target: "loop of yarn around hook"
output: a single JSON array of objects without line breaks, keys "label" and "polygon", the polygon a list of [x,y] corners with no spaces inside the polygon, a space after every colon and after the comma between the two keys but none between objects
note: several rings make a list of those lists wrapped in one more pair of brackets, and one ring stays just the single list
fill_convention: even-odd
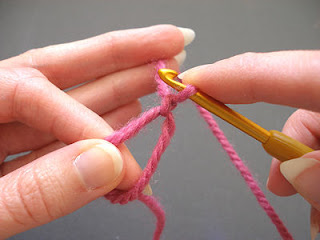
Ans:
[{"label": "loop of yarn around hook", "polygon": [[[160,204],[155,197],[142,194],[144,189],[149,182],[156,170],[161,157],[170,142],[175,130],[175,124],[172,112],[176,107],[178,103],[183,102],[191,96],[196,93],[196,87],[189,85],[182,91],[173,95],[168,87],[160,78],[156,73],[155,78],[158,85],[158,95],[162,98],[161,105],[150,109],[142,114],[139,118],[134,119],[125,126],[104,139],[117,146],[136,135],[140,130],[159,116],[163,116],[165,119],[162,125],[161,132],[157,143],[153,150],[150,158],[140,177],[133,187],[127,191],[122,191],[116,189],[104,196],[113,203],[126,204],[129,202],[137,199],[144,203],[155,215],[157,220],[156,227],[153,237],[154,240],[159,240],[165,225],[165,214]],[[291,235],[263,193],[258,184],[247,167],[237,154],[209,112],[199,106],[197,106],[201,115],[208,124],[210,129],[216,137],[234,165],[237,169],[243,178],[261,206],[277,229],[282,239],[289,240],[293,239]],[[163,61],[159,61],[156,66],[156,70],[166,67]]]}]

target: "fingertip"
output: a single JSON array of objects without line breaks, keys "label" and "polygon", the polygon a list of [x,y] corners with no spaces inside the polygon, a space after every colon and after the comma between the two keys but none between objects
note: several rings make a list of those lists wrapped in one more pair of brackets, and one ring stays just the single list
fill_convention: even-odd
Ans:
[{"label": "fingertip", "polygon": [[172,69],[178,72],[180,72],[180,67],[177,61],[175,61],[177,60],[173,58],[171,59],[166,60],[166,67],[170,69]]},{"label": "fingertip", "polygon": [[196,35],[193,29],[188,28],[178,27],[178,28],[181,32],[183,34],[184,42],[184,46],[188,46],[191,42],[192,43],[195,38]]},{"label": "fingertip", "polygon": [[280,163],[277,159],[273,159],[271,164],[268,181],[267,182],[267,189],[276,195],[281,196],[290,196],[296,193],[296,191],[293,186],[289,183],[281,173],[280,170]]},{"label": "fingertip", "polygon": [[90,141],[87,141],[88,149],[87,149],[75,158],[74,165],[81,180],[85,186],[89,191],[97,189],[97,188],[106,187],[111,190],[121,181],[121,179],[123,168],[123,161],[122,156],[119,150],[112,144],[110,142],[104,141],[96,145],[91,145]]},{"label": "fingertip", "polygon": [[124,175],[121,182],[120,183],[117,187],[117,189],[123,190],[127,190],[131,188],[138,180],[141,175],[142,171],[142,169],[141,168],[128,149],[124,144],[123,144],[118,147],[122,154],[124,161],[125,167],[124,171]]},{"label": "fingertip", "polygon": [[174,58],[179,66],[181,66],[183,64],[185,60],[187,55],[186,56],[186,51],[184,50],[182,51],[174,57]]},{"label": "fingertip", "polygon": [[195,86],[201,89],[203,88],[203,90],[209,81],[210,87],[214,86],[213,85],[213,77],[214,77],[212,73],[214,67],[213,64],[208,64],[206,65],[198,66],[190,69],[183,72],[178,75],[178,78],[181,79],[184,84],[190,84]]}]

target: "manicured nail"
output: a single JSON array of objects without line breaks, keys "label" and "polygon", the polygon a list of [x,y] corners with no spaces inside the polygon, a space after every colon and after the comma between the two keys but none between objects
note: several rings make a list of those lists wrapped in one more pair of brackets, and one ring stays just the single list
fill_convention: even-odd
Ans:
[{"label": "manicured nail", "polygon": [[189,80],[191,76],[192,79],[194,79],[198,78],[198,74],[199,74],[202,72],[210,72],[213,64],[205,64],[203,65],[191,68],[179,74],[178,77],[180,79],[184,79],[187,74],[191,75],[189,78]]},{"label": "manicured nail", "polygon": [[320,228],[319,229],[320,219],[320,212],[316,209],[313,207],[311,207],[310,220],[310,230],[311,240],[315,240],[319,232]]},{"label": "manicured nail", "polygon": [[148,184],[143,191],[143,194],[150,196],[153,194],[152,189],[150,185],[151,184]]},{"label": "manicured nail", "polygon": [[268,186],[269,184],[269,177],[268,177],[266,182],[266,186],[267,190],[269,190],[270,191]]},{"label": "manicured nail", "polygon": [[297,158],[281,163],[280,170],[283,175],[293,186],[297,191],[301,195],[314,206],[316,205],[319,206],[320,196],[319,186],[320,178],[320,161],[310,158]]},{"label": "manicured nail", "polygon": [[[188,72],[189,72],[189,73],[193,70],[189,69],[179,74],[178,77],[179,79],[183,79]],[[198,66],[197,68],[199,68]]]},{"label": "manicured nail", "polygon": [[184,37],[184,46],[186,46],[190,44],[194,39],[195,37],[195,32],[191,29],[190,28],[186,28],[178,27],[178,28],[182,33]]},{"label": "manicured nail", "polygon": [[87,189],[94,189],[106,186],[112,183],[119,176],[122,171],[123,167],[123,161],[121,155],[119,151],[115,146],[108,142],[102,144],[96,145],[92,147],[86,151],[82,153],[75,159],[74,164],[78,172],[80,177]]},{"label": "manicured nail", "polygon": [[177,62],[179,65],[180,66],[183,64],[186,58],[186,51],[184,50],[182,51],[173,58],[177,61]]}]

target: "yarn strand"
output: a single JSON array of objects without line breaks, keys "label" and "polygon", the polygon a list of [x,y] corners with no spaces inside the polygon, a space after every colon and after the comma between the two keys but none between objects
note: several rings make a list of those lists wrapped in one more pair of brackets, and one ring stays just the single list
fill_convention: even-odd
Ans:
[{"label": "yarn strand", "polygon": [[[161,105],[150,109],[142,114],[140,117],[134,119],[122,128],[104,139],[112,143],[117,146],[138,134],[140,130],[157,118],[161,116],[165,118],[161,128],[161,133],[149,159],[140,177],[133,187],[127,191],[122,191],[116,189],[104,196],[113,203],[126,204],[131,201],[138,200],[145,204],[155,216],[157,220],[156,227],[153,238],[153,240],[159,240],[163,231],[165,224],[165,213],[162,207],[155,197],[142,194],[144,189],[157,169],[159,163],[162,155],[169,145],[175,130],[175,123],[172,111],[176,108],[177,104],[184,101],[197,92],[194,86],[189,85],[182,91],[176,94],[172,94],[169,88],[160,78],[156,72],[155,79],[158,85],[157,91],[161,101]],[[197,105],[197,107],[201,115],[207,123],[212,132],[218,140],[233,164],[239,172],[254,195],[257,201],[262,208],[276,227],[283,240],[292,240],[293,238],[271,205],[266,198],[259,185],[252,175],[249,169],[240,158],[218,125],[209,112]],[[159,60],[156,66],[156,71],[165,67],[165,63]]]},{"label": "yarn strand", "polygon": [[234,149],[217,123],[209,112],[203,108],[197,105],[196,107],[201,115],[207,123],[212,132],[215,136],[229,157],[231,161],[236,168],[244,179],[247,185],[250,189],[256,198],[259,204],[269,217],[272,222],[276,227],[279,233],[283,239],[289,240],[293,239],[293,238],[271,205],[266,198],[266,197],[259,186],[258,182],[254,178],[251,173],[249,169],[244,163]]}]

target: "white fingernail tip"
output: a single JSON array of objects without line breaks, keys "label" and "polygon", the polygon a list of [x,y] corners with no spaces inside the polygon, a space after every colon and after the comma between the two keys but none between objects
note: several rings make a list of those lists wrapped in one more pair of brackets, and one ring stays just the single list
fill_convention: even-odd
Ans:
[{"label": "white fingernail tip", "polygon": [[185,72],[181,73],[180,73],[177,77],[182,80],[184,78]]},{"label": "white fingernail tip", "polygon": [[190,71],[188,70],[187,70],[183,72],[178,75],[178,78],[182,80],[185,76],[187,73],[188,72]]},{"label": "white fingernail tip", "polygon": [[180,66],[183,64],[186,58],[186,51],[184,50],[182,51],[173,58],[177,61],[177,62],[179,65]]},{"label": "white fingernail tip", "polygon": [[297,158],[287,161],[286,161],[280,164],[280,170],[283,176],[291,183],[303,172],[307,169],[319,164],[319,161],[311,158]]},{"label": "white fingernail tip", "polygon": [[195,37],[195,32],[191,29],[190,28],[186,28],[178,27],[178,28],[182,33],[184,37],[184,46],[186,46],[190,44],[194,39]]}]

